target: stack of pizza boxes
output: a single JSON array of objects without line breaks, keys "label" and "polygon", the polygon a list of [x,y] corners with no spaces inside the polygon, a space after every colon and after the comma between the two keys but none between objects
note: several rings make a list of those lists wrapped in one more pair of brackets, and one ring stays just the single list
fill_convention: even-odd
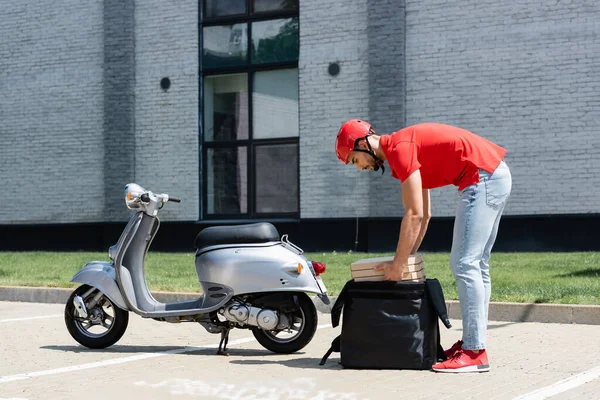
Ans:
[{"label": "stack of pizza boxes", "polygon": [[[354,281],[384,281],[384,270],[374,270],[378,265],[385,264],[391,264],[394,258],[393,256],[389,257],[385,257],[362,259],[351,264],[351,273]],[[408,267],[405,271],[401,280],[406,281],[421,282],[425,281],[425,275],[423,258],[421,254],[412,254],[408,260]]]}]

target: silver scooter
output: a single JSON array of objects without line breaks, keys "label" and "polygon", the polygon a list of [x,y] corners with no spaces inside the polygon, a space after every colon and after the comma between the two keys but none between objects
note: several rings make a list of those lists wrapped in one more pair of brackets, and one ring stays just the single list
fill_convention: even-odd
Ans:
[{"label": "silver scooter", "polygon": [[278,353],[293,353],[307,345],[314,335],[317,327],[317,312],[314,304],[306,293],[315,293],[325,304],[329,304],[326,287],[319,275],[326,271],[323,264],[307,260],[300,248],[289,241],[286,235],[280,237],[276,228],[270,223],[259,223],[231,226],[216,226],[203,229],[196,238],[195,268],[203,292],[196,300],[162,303],[153,298],[147,286],[144,270],[145,256],[159,228],[158,211],[168,202],[181,202],[168,194],[156,194],[130,182],[125,189],[125,201],[128,208],[135,211],[116,244],[109,249],[110,262],[95,261],[87,263],[70,280],[81,284],[68,299],[65,310],[65,320],[68,331],[77,342],[89,348],[105,348],[117,342],[127,329],[129,310],[143,317],[171,323],[198,322],[210,333],[222,334],[217,354],[225,354],[229,332],[233,328],[251,329],[258,342],[268,350]]}]

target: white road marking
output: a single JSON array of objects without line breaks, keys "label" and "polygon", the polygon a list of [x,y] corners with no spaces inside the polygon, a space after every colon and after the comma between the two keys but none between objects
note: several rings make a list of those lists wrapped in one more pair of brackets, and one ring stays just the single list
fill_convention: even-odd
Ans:
[{"label": "white road marking", "polygon": [[[43,376],[52,375],[90,369],[131,362],[174,354],[179,354],[204,350],[218,348],[217,344],[202,346],[192,346],[165,351],[154,353],[146,353],[138,355],[113,359],[90,363],[66,367],[20,374],[7,376],[0,376],[0,384],[3,383]],[[228,342],[228,347],[231,346],[255,341],[255,337],[249,337]],[[323,325],[318,325],[316,329],[331,327],[331,324],[325,324]]]},{"label": "white road marking", "polygon": [[278,380],[271,377],[264,379],[256,377],[243,381],[241,376],[234,384],[231,380],[219,381],[214,379],[206,380],[172,378],[158,382],[136,381],[133,385],[153,389],[154,394],[159,391],[168,393],[172,395],[183,395],[206,398],[214,398],[234,400],[263,399],[273,400],[286,399],[309,399],[362,400],[369,400],[354,392],[336,392],[320,387],[318,379],[310,377],[289,378]]},{"label": "white road marking", "polygon": [[0,320],[0,323],[4,323],[13,322],[23,321],[39,319],[54,318],[63,316],[63,314],[54,314],[50,315],[38,316],[32,317],[18,318],[10,319]]},{"label": "white road marking", "polygon": [[543,400],[587,383],[600,377],[600,366],[573,376],[555,383],[551,385],[514,398],[514,400]]}]

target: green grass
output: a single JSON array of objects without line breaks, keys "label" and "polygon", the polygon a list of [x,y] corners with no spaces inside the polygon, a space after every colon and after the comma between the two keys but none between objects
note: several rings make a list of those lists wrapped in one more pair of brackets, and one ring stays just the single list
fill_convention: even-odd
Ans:
[{"label": "green grass", "polygon": [[[600,304],[600,253],[593,252],[575,253],[493,253],[491,263],[492,287],[492,301],[526,302],[570,304]],[[85,263],[92,260],[108,261],[108,256],[103,253],[0,252],[0,285],[15,286],[75,287],[69,281],[73,274]],[[147,280],[151,290],[195,292],[199,291],[192,253],[149,253],[147,260]],[[331,296],[338,294],[346,281],[350,279],[350,264],[357,259],[392,255],[389,253],[306,253],[309,259],[327,264],[327,272],[322,276]],[[449,268],[449,253],[424,253],[426,276],[438,278],[443,287],[447,299],[457,299],[456,283]]]}]

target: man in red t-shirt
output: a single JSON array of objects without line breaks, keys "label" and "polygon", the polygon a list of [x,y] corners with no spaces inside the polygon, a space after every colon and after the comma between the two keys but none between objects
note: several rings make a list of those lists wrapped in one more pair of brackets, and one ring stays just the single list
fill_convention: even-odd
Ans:
[{"label": "man in red t-shirt", "polygon": [[384,161],[388,161],[393,177],[402,182],[402,200],[405,210],[400,229],[400,235],[393,263],[381,267],[385,270],[385,279],[398,281],[407,267],[409,255],[416,253],[425,235],[430,217],[430,200],[429,189],[450,185],[457,186],[459,193],[459,202],[455,219],[450,264],[457,283],[463,323],[463,338],[445,352],[449,360],[433,365],[433,370],[440,372],[483,372],[489,370],[485,342],[491,286],[489,271],[489,261],[492,247],[495,241],[500,219],[511,190],[511,173],[503,160],[506,153],[505,149],[475,134],[463,129],[438,123],[423,123],[407,127],[391,134],[378,136],[368,122],[360,120],[349,120],[342,125],[337,135],[336,146],[337,157],[345,164],[352,163],[362,170],[378,170],[384,167]]}]

